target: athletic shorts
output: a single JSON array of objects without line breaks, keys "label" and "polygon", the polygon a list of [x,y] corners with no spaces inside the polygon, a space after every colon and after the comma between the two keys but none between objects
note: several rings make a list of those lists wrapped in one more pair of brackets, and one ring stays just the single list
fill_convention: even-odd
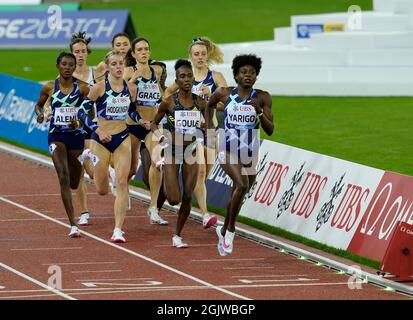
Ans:
[{"label": "athletic shorts", "polygon": [[92,133],[91,138],[91,139],[96,141],[106,148],[106,149],[112,153],[116,150],[119,145],[129,136],[129,132],[127,127],[126,129],[119,133],[114,135],[112,135],[112,139],[110,142],[106,143],[102,143],[100,140],[98,135],[94,132]]},{"label": "athletic shorts", "polygon": [[48,143],[49,147],[53,142],[58,142],[62,143],[66,146],[67,150],[80,150],[84,149],[84,140],[85,140],[83,132],[77,131],[71,132],[53,132],[48,134]]},{"label": "athletic shorts", "polygon": [[137,138],[143,142],[146,136],[151,130],[146,129],[144,126],[137,124],[139,125],[131,125],[127,124],[128,130],[129,128],[129,133],[133,135]]}]

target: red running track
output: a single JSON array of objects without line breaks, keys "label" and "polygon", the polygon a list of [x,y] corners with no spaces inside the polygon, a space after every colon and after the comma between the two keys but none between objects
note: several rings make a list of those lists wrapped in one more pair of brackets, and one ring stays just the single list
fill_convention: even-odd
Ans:
[{"label": "red running track", "polygon": [[169,226],[150,225],[146,212],[147,205],[134,200],[125,220],[124,228],[127,243],[120,245],[109,242],[114,223],[113,212],[113,195],[98,196],[93,185],[88,184],[88,197],[91,214],[91,225],[80,229],[84,232],[79,240],[67,238],[69,228],[61,200],[55,171],[0,152],[0,299],[83,299],[196,300],[224,300],[255,299],[268,300],[291,299],[409,299],[409,297],[369,284],[362,284],[361,290],[348,288],[349,277],[258,244],[239,237],[235,238],[233,254],[220,258],[216,246],[217,240],[214,228],[204,230],[198,222],[189,219],[183,231],[183,237],[190,247],[186,249],[172,248],[171,239],[175,227],[176,217],[174,213],[161,211],[161,215],[170,222]]}]

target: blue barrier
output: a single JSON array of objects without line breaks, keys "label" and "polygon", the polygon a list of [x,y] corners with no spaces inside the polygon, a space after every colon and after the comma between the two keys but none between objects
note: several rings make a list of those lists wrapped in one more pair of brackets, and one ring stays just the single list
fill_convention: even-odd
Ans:
[{"label": "blue barrier", "polygon": [[29,147],[44,151],[48,151],[47,140],[48,123],[38,124],[35,117],[34,107],[37,101],[41,89],[41,85],[35,82],[0,74],[0,137],[18,143],[25,145]]}]

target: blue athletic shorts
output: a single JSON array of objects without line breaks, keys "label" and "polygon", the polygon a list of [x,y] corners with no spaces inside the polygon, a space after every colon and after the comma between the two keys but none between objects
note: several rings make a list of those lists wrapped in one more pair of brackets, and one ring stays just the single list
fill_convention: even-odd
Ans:
[{"label": "blue athletic shorts", "polygon": [[126,129],[119,133],[114,135],[112,135],[112,139],[110,142],[106,143],[102,143],[100,140],[98,135],[94,132],[92,133],[91,138],[91,139],[96,141],[106,148],[106,149],[112,153],[116,150],[119,145],[129,136],[129,132],[127,128]]},{"label": "blue athletic shorts", "polygon": [[60,142],[64,144],[66,146],[67,150],[80,150],[84,149],[84,133],[79,131],[73,131],[71,132],[53,132],[48,134],[48,143],[49,145],[53,143],[54,142]]}]

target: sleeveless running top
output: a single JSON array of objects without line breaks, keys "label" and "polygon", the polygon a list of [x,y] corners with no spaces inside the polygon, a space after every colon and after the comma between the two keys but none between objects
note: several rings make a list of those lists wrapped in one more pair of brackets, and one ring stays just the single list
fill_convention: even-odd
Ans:
[{"label": "sleeveless running top", "polygon": [[74,129],[70,129],[69,126],[72,122],[77,120],[79,118],[77,116],[78,110],[82,102],[83,98],[80,92],[76,79],[74,80],[73,85],[73,90],[69,94],[65,94],[60,91],[59,78],[56,78],[54,84],[54,88],[50,103],[51,112],[51,116],[49,130],[50,133],[55,132],[75,132],[82,131],[82,127],[78,127]]},{"label": "sleeveless running top", "polygon": [[208,71],[207,75],[204,80],[200,81],[195,81],[192,88],[192,93],[197,94],[195,95],[201,96],[201,92],[203,92],[200,90],[201,86],[205,86],[209,88],[211,92],[211,95],[216,90],[217,86],[213,79],[212,72],[209,68]]},{"label": "sleeveless running top", "polygon": [[110,83],[107,76],[105,79],[105,92],[103,96],[99,97],[96,103],[97,117],[98,119],[115,120],[126,120],[128,113],[129,107],[131,102],[131,98],[127,83],[123,80],[123,90],[120,92],[116,92],[111,88]]},{"label": "sleeveless running top", "polygon": [[259,146],[259,138],[258,134],[259,124],[259,119],[252,104],[252,99],[257,97],[257,92],[253,89],[248,98],[244,100],[239,97],[237,88],[234,88],[225,103],[224,118],[224,124],[226,147],[227,151],[237,152],[238,156],[241,151],[246,151],[246,147],[249,155],[257,151]]},{"label": "sleeveless running top", "polygon": [[[154,107],[158,106],[161,100],[161,94],[158,81],[156,77],[154,69],[150,66],[151,74],[151,78],[147,79],[142,77],[138,77],[135,82],[137,86],[137,95],[136,100],[137,104],[145,106]],[[133,70],[136,71],[137,70],[136,66],[133,66]]]},{"label": "sleeveless running top", "polygon": [[163,126],[171,132],[177,132],[183,134],[194,134],[199,126],[200,126],[201,116],[200,108],[197,102],[197,97],[194,93],[192,95],[194,103],[192,107],[186,108],[181,104],[178,97],[178,93],[177,92],[173,94],[173,98],[174,104],[172,112],[167,112],[165,115],[168,122]]}]

